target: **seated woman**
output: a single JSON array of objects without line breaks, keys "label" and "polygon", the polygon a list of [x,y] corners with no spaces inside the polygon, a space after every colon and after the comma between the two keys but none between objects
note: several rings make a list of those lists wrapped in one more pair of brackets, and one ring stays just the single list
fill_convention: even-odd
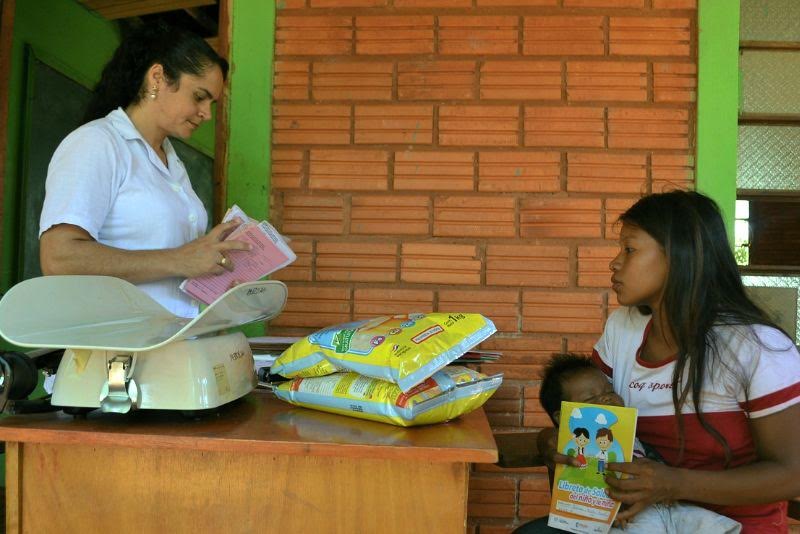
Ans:
[{"label": "seated woman", "polygon": [[[593,355],[594,362],[609,378],[626,405],[639,409],[637,437],[654,447],[667,464],[641,458],[631,463],[610,463],[606,468],[631,475],[627,480],[606,476],[611,496],[626,505],[617,518],[624,522],[654,503],[690,501],[739,521],[745,534],[788,532],[785,501],[800,494],[800,432],[800,355],[792,341],[746,296],[718,208],[710,198],[695,192],[677,191],[646,196],[621,215],[620,251],[610,264],[612,288],[623,307],[611,314]],[[543,431],[539,442],[547,458],[577,467],[577,460],[554,452],[552,432]],[[546,520],[523,526],[525,532],[547,531]]]}]

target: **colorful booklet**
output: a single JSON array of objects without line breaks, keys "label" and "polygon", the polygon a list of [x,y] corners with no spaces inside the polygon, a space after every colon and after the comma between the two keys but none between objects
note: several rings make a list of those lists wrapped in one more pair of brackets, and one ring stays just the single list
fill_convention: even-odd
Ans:
[{"label": "colorful booklet", "polygon": [[238,206],[233,205],[222,220],[226,222],[237,217],[243,221],[226,239],[243,241],[251,244],[251,251],[230,251],[225,254],[233,262],[234,270],[218,275],[211,275],[185,280],[180,286],[181,290],[206,304],[210,304],[236,284],[258,280],[294,262],[297,257],[285,240],[272,225],[265,221],[256,221],[248,217]]},{"label": "colorful booklet", "polygon": [[575,533],[605,534],[609,532],[620,506],[619,502],[612,499],[604,492],[607,487],[604,477],[608,471],[607,466],[609,462],[630,462],[632,458],[636,428],[637,410],[633,408],[566,402],[562,402],[558,438],[558,451],[577,458],[581,465],[576,467],[557,464],[555,471],[548,526]]}]

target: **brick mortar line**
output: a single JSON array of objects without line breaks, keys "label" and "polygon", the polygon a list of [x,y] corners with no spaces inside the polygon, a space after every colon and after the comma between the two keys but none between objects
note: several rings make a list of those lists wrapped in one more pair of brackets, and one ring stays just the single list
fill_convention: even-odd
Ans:
[{"label": "brick mortar line", "polygon": [[472,179],[473,184],[472,193],[480,193],[480,153],[477,151],[472,151],[473,172]]},{"label": "brick mortar line", "polygon": [[311,152],[312,148],[303,146],[305,147],[302,151],[302,169],[303,175],[301,178],[301,187],[305,190],[310,190],[311,166]]},{"label": "brick mortar line", "polygon": [[[692,111],[694,106],[687,105],[693,103],[669,101],[665,102],[594,100],[567,101],[557,100],[529,100],[517,99],[511,100],[489,99],[480,99],[470,100],[464,99],[452,100],[444,102],[440,99],[410,100],[332,100],[313,100],[309,101],[293,100],[273,100],[273,106],[297,106],[301,107],[322,106],[346,106],[393,107],[397,108],[417,106],[472,107],[499,107],[528,106],[562,108],[598,108],[602,107],[642,109],[651,110],[679,110]],[[311,116],[302,116],[302,118],[319,118]]]},{"label": "brick mortar line", "polygon": [[341,59],[345,62],[386,63],[390,61],[417,62],[427,62],[492,60],[505,61],[519,60],[542,61],[576,61],[601,63],[606,62],[642,62],[655,60],[659,62],[682,63],[695,65],[698,59],[690,54],[684,55],[671,55],[649,54],[640,55],[624,54],[554,54],[550,55],[538,54],[445,54],[441,53],[429,54],[412,53],[406,54],[379,53],[371,54],[359,54],[355,53],[350,55],[336,54],[315,54],[301,55],[295,54],[275,55],[275,61],[314,62],[330,63],[334,59]]},{"label": "brick mortar line", "polygon": [[[278,9],[275,18],[288,17],[294,18],[317,17],[364,17],[387,16],[405,17],[410,16],[471,16],[567,16],[571,17],[586,16],[602,16],[606,15],[627,18],[690,18],[697,15],[697,8],[657,8],[653,7],[633,8],[609,7],[570,7],[548,6],[475,6],[467,7],[344,7],[324,7],[318,8],[310,7]],[[286,29],[276,25],[277,30]]]},{"label": "brick mortar line", "polygon": [[[513,150],[506,146],[476,146],[472,145],[431,147],[427,146],[416,146],[411,150],[396,150],[400,147],[407,147],[407,144],[399,145],[369,145],[365,144],[353,145],[331,145],[282,144],[278,145],[272,145],[275,150],[298,151],[304,152],[312,150],[371,152],[377,151],[429,153],[441,152],[446,153],[493,152],[499,152],[517,154],[562,152],[580,154],[636,155],[642,155],[651,154],[669,156],[694,156],[694,151],[690,149],[663,149],[641,148],[613,148],[607,149],[599,147],[575,147],[559,145],[550,147],[538,146],[521,146]],[[305,171],[308,176],[309,171],[306,167]],[[283,191],[289,189],[279,188]]]}]

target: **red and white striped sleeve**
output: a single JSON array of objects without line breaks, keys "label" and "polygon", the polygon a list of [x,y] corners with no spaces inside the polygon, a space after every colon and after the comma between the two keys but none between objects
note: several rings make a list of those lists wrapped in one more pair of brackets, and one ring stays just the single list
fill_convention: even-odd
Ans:
[{"label": "red and white striped sleeve", "polygon": [[741,345],[737,355],[749,376],[750,380],[748,387],[742,389],[737,399],[742,409],[752,418],[759,418],[779,412],[793,405],[800,403],[800,355],[793,342],[781,332],[771,327],[756,325],[754,329],[759,341],[753,340]]}]

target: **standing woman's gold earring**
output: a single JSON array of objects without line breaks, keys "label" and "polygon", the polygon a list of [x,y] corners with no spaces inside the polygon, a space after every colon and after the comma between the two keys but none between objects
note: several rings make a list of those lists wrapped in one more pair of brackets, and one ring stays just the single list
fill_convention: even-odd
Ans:
[{"label": "standing woman's gold earring", "polygon": [[155,85],[153,85],[149,93],[148,92],[148,97],[152,100],[156,98],[157,94],[157,86]]}]

